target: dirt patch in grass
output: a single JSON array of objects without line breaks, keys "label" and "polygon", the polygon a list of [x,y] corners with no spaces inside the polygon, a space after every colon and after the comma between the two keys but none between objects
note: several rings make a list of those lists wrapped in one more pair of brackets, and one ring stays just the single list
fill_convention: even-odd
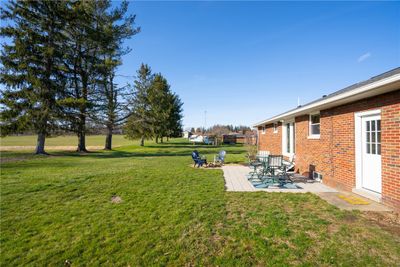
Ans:
[{"label": "dirt patch in grass", "polygon": [[112,196],[111,198],[111,202],[114,203],[121,203],[122,202],[122,198],[118,196]]},{"label": "dirt patch in grass", "polygon": [[202,167],[197,167],[197,164],[195,168],[193,164],[191,164],[189,165],[188,166],[195,169],[211,169],[209,170],[218,169],[223,169],[220,167],[207,166],[203,165]]},{"label": "dirt patch in grass", "polygon": [[13,162],[21,161],[31,158],[29,157],[15,157],[5,158],[1,157],[0,159],[0,163],[4,163]]},{"label": "dirt patch in grass", "polygon": [[368,220],[373,222],[378,225],[378,226],[395,235],[400,236],[400,214],[393,212],[377,212],[367,211],[369,212],[364,212],[363,211],[362,216]]}]

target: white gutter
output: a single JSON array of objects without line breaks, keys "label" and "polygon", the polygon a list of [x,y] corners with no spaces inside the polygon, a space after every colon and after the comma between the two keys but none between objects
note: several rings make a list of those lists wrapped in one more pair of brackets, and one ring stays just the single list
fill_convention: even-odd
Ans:
[{"label": "white gutter", "polygon": [[[327,97],[327,99],[321,99],[320,101],[306,105],[296,109],[287,112],[257,123],[252,126],[255,127],[279,121],[285,118],[305,114],[313,110],[316,111],[325,108],[332,107],[338,101],[337,105],[341,105],[343,100],[350,99],[346,102],[354,101],[371,96],[385,93],[391,91],[396,90],[396,88],[386,88],[389,90],[382,90],[382,93],[379,89],[387,85],[400,81],[400,74],[396,74],[394,75],[377,81],[354,89],[331,97]],[[371,93],[371,90],[373,95],[365,96],[366,94]],[[375,95],[373,89],[377,89]],[[397,89],[400,89],[400,85]]]}]

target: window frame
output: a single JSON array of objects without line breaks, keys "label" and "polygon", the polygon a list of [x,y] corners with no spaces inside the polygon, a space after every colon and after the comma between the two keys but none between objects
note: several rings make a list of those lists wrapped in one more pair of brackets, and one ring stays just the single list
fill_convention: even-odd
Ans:
[{"label": "window frame", "polygon": [[266,132],[266,126],[264,125],[265,126],[261,126],[261,134],[265,134]]},{"label": "window frame", "polygon": [[[321,127],[321,121],[318,122],[320,123],[312,123],[312,116],[319,115],[319,119],[321,120],[321,117],[320,112],[313,112],[315,113],[310,113],[309,116],[308,138],[311,139],[320,139]],[[315,125],[319,125],[320,133],[318,134],[313,134],[312,131],[312,126]]]},{"label": "window frame", "polygon": [[277,123],[273,123],[273,133],[275,133],[273,134],[278,133],[278,123],[276,122]]}]

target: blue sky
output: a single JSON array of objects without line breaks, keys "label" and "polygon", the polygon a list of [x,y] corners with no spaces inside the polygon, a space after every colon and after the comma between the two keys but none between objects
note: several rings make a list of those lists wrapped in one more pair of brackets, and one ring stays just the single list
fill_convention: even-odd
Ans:
[{"label": "blue sky", "polygon": [[[119,72],[125,75],[133,75],[142,62],[149,64],[155,72],[162,72],[169,81],[173,90],[180,95],[184,103],[184,126],[204,126],[204,111],[207,110],[207,127],[216,123],[227,124],[251,124],[296,106],[299,97],[302,104],[324,95],[391,69],[400,66],[400,3],[395,2],[151,2],[130,2],[129,11],[137,15],[137,24],[143,31],[125,43],[134,49],[129,55],[125,56],[124,63]],[[123,84],[131,79],[121,79]]]}]

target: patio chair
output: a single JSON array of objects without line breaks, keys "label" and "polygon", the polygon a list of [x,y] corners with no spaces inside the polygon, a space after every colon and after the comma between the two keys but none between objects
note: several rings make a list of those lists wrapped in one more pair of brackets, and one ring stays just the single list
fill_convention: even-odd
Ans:
[{"label": "patio chair", "polygon": [[259,150],[257,153],[257,157],[268,157],[270,155],[270,151]]},{"label": "patio chair", "polygon": [[222,150],[218,152],[218,154],[214,156],[214,160],[213,165],[216,166],[220,166],[224,165],[225,155],[226,157],[226,151]]},{"label": "patio chair", "polygon": [[284,164],[286,169],[286,173],[290,172],[294,172],[295,162],[295,155],[293,155],[289,157],[289,160],[283,160],[283,164]]},{"label": "patio chair", "polygon": [[260,175],[259,172],[260,172],[259,170],[263,165],[263,163],[255,156],[253,156],[248,153],[246,156],[248,159],[248,165],[251,170],[248,174],[247,177],[248,180],[257,179],[258,179]]},{"label": "patio chair", "polygon": [[292,181],[288,175],[287,172],[287,167],[284,163],[283,156],[281,155],[270,155],[268,159],[268,173],[278,181],[281,186],[285,184],[286,183],[292,183]]},{"label": "patio chair", "polygon": [[291,156],[290,155],[289,160],[287,160],[283,159],[283,168],[281,169],[277,169],[277,174],[280,174],[284,172],[289,175],[289,174],[291,175],[295,173],[294,169],[295,165],[295,155]]},{"label": "patio chair", "polygon": [[204,165],[207,165],[207,160],[203,157],[200,156],[198,151],[196,150],[195,149],[192,153],[192,158],[194,162],[194,167],[196,167],[196,164],[198,168]]}]

